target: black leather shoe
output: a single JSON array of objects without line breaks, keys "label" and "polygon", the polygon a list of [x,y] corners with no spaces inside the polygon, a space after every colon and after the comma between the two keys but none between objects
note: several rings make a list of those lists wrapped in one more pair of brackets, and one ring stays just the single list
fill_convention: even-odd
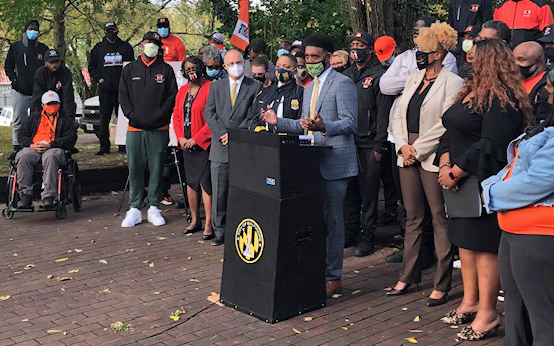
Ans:
[{"label": "black leather shoe", "polygon": [[212,240],[211,245],[214,246],[219,246],[224,244],[224,239],[222,238],[217,238],[216,236],[216,238]]},{"label": "black leather shoe", "polygon": [[47,197],[43,199],[43,208],[46,210],[51,210],[55,208],[54,199],[54,197]]},{"label": "black leather shoe", "polygon": [[20,209],[31,209],[32,207],[32,196],[26,195],[22,195],[20,196],[20,200],[17,204],[17,208]]},{"label": "black leather shoe", "polygon": [[386,262],[391,263],[402,263],[403,259],[403,250],[399,250],[397,251],[396,251],[392,254],[386,257]]},{"label": "black leather shoe", "polygon": [[202,224],[199,224],[199,225],[195,227],[192,229],[187,229],[183,230],[183,233],[184,235],[191,234],[201,231],[203,229]]},{"label": "black leather shoe", "polygon": [[126,146],[124,145],[120,145],[118,149],[118,153],[121,154],[126,154]]},{"label": "black leather shoe", "polygon": [[202,239],[206,241],[209,240],[211,240],[215,238],[215,235],[212,231],[212,234],[204,234],[202,235]]},{"label": "black leather shoe", "polygon": [[440,299],[429,298],[427,304],[430,308],[431,307],[437,306],[445,304],[448,300],[448,295],[446,292]]},{"label": "black leather shoe", "polygon": [[[405,295],[408,291],[409,287],[410,289],[411,284],[407,284],[403,289],[399,290],[394,289],[394,288],[386,293],[387,296],[398,296]],[[416,284],[416,290],[417,292],[419,288],[419,284]]]},{"label": "black leather shoe", "polygon": [[102,148],[97,152],[94,154],[100,156],[104,155],[109,154],[110,154],[110,150],[105,148]]}]

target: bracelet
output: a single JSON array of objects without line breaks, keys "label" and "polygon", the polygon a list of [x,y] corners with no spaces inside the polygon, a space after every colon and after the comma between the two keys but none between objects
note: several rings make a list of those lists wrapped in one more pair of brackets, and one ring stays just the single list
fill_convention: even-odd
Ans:
[{"label": "bracelet", "polygon": [[451,167],[451,166],[450,162],[446,162],[448,163],[445,163],[439,167],[439,171],[440,170],[445,167]]}]

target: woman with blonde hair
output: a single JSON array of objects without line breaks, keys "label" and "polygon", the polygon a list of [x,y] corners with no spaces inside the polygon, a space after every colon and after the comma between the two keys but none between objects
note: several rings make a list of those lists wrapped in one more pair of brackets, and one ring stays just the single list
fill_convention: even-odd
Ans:
[{"label": "woman with blonde hair", "polygon": [[446,132],[441,121],[442,115],[454,102],[463,84],[463,80],[443,67],[443,61],[448,51],[454,49],[457,43],[457,32],[447,24],[437,22],[426,28],[421,29],[415,42],[419,49],[416,53],[417,64],[420,71],[408,78],[393,119],[392,127],[398,159],[399,173],[402,193],[406,214],[403,267],[398,283],[386,294],[392,296],[405,294],[412,283],[418,284],[421,280],[421,270],[419,260],[425,199],[429,202],[434,230],[434,240],[437,257],[433,289],[428,301],[429,306],[444,304],[447,300],[447,294],[451,289],[453,250],[447,236],[446,219],[442,191],[437,183],[439,167],[434,164],[440,137]]},{"label": "woman with blonde hair", "polygon": [[[470,52],[474,53],[472,78],[466,84],[454,104],[443,117],[443,123],[447,130],[441,141],[439,182],[446,191],[458,186],[475,184],[475,195],[479,194],[479,182],[499,172],[507,163],[506,149],[509,143],[518,136],[526,125],[531,123],[533,118],[532,112],[514,56],[506,43],[499,40],[483,40],[476,43]],[[499,327],[502,321],[496,310],[496,302],[500,286],[497,256],[501,235],[496,213],[488,214],[482,211],[481,216],[448,218],[448,230],[449,240],[458,247],[461,261],[464,292],[463,300],[457,308],[449,312],[442,320],[446,324],[456,325],[472,322],[457,335],[464,340],[480,340]]]},{"label": "woman with blonde hair", "polygon": [[349,61],[349,54],[347,51],[343,50],[337,50],[332,54],[330,62],[331,63],[331,67],[337,71],[337,72],[342,73],[350,66]]}]

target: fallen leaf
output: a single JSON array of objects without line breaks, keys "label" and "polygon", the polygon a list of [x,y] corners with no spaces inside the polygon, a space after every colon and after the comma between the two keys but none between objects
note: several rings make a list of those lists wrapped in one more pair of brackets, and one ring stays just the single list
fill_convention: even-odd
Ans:
[{"label": "fallen leaf", "polygon": [[354,274],[355,273],[357,274],[361,272],[357,270],[354,270]]},{"label": "fallen leaf", "polygon": [[132,329],[130,324],[126,324],[126,323],[119,321],[115,321],[117,322],[112,323],[110,327],[113,331],[119,332],[128,331]]},{"label": "fallen leaf", "polygon": [[69,274],[76,273],[80,272],[79,271],[79,269],[76,269],[68,271]]},{"label": "fallen leaf", "polygon": [[84,251],[80,249],[75,249],[75,252],[80,253]]},{"label": "fallen leaf", "polygon": [[185,312],[186,311],[182,308],[181,308],[179,309],[178,309],[173,313],[170,316],[170,318],[174,321],[178,321],[180,319],[180,315],[184,314]]},{"label": "fallen leaf", "polygon": [[111,195],[115,195],[113,196],[118,195],[118,192],[114,191],[111,191]]},{"label": "fallen leaf", "polygon": [[195,279],[189,279],[190,282],[201,282],[199,280]]},{"label": "fallen leaf", "polygon": [[191,260],[192,258],[192,256],[190,256],[186,259]]},{"label": "fallen leaf", "polygon": [[420,322],[420,318],[421,317],[417,316],[413,319],[413,322]]},{"label": "fallen leaf", "polygon": [[18,253],[13,253],[12,257],[13,256],[14,257],[18,257]]},{"label": "fallen leaf", "polygon": [[219,294],[215,292],[211,292],[211,295],[206,299],[209,301],[219,306],[224,306],[220,301],[220,294]]},{"label": "fallen leaf", "polygon": [[224,261],[224,259],[220,259],[220,262],[223,263]]},{"label": "fallen leaf", "polygon": [[53,275],[51,274],[49,275],[47,275],[47,279],[49,279],[53,278]]},{"label": "fallen leaf", "polygon": [[29,322],[29,319],[22,319],[21,322]]},{"label": "fallen leaf", "polygon": [[406,338],[405,340],[411,343],[418,343],[418,342],[415,338],[409,337],[410,338]]},{"label": "fallen leaf", "polygon": [[424,331],[420,330],[409,330],[410,333],[421,333]]},{"label": "fallen leaf", "polygon": [[406,311],[409,309],[405,307],[404,308],[403,306],[402,311]]},{"label": "fallen leaf", "polygon": [[313,320],[313,317],[306,317],[305,316],[304,321],[308,322]]},{"label": "fallen leaf", "polygon": [[338,293],[334,294],[333,293],[332,298],[336,299],[342,296],[341,294],[336,294]]},{"label": "fallen leaf", "polygon": [[155,295],[158,295],[162,292],[157,291],[152,293]]},{"label": "fallen leaf", "polygon": [[24,272],[21,271],[18,271],[14,272],[14,274],[20,274]]},{"label": "fallen leaf", "polygon": [[70,250],[67,250],[67,253],[72,253],[74,251]]},{"label": "fallen leaf", "polygon": [[460,327],[456,326],[450,326],[450,328],[454,329],[458,329]]},{"label": "fallen leaf", "polygon": [[352,292],[352,295],[355,295],[361,293],[361,290],[356,290]]},{"label": "fallen leaf", "polygon": [[56,280],[59,281],[65,281],[72,280],[72,277],[57,277]]},{"label": "fallen leaf", "polygon": [[155,238],[159,240],[164,240],[168,238],[162,236],[158,236],[158,237]]},{"label": "fallen leaf", "polygon": [[173,321],[177,321],[181,318],[178,316],[170,315],[170,317]]},{"label": "fallen leaf", "polygon": [[297,334],[300,334],[303,333],[299,330],[295,328],[293,328],[293,332]]},{"label": "fallen leaf", "polygon": [[53,262],[64,262],[68,260],[68,258],[60,258],[58,259],[57,259]]},{"label": "fallen leaf", "polygon": [[101,289],[100,293],[107,293],[111,292],[109,288],[106,288],[102,290]]},{"label": "fallen leaf", "polygon": [[149,267],[154,267],[155,266],[154,262],[153,262],[149,264]]},{"label": "fallen leaf", "polygon": [[342,327],[341,328],[341,329],[346,331],[350,329],[349,328],[344,326]]},{"label": "fallen leaf", "polygon": [[104,259],[100,259],[99,262],[99,263],[104,264],[108,264],[108,261]]},{"label": "fallen leaf", "polygon": [[48,330],[47,333],[60,333],[63,331],[59,330]]},{"label": "fallen leaf", "polygon": [[10,299],[11,297],[11,295],[7,295],[5,296],[0,296],[0,301],[4,301]]},{"label": "fallen leaf", "polygon": [[390,287],[388,287],[383,290],[387,291],[391,291],[393,289]]}]

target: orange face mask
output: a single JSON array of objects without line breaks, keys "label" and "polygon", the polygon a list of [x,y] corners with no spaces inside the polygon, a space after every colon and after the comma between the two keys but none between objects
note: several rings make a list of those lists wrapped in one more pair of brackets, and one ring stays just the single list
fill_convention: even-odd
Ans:
[{"label": "orange face mask", "polygon": [[58,113],[60,106],[60,104],[59,103],[55,103],[53,104],[45,105],[43,108],[46,113],[52,115]]}]

